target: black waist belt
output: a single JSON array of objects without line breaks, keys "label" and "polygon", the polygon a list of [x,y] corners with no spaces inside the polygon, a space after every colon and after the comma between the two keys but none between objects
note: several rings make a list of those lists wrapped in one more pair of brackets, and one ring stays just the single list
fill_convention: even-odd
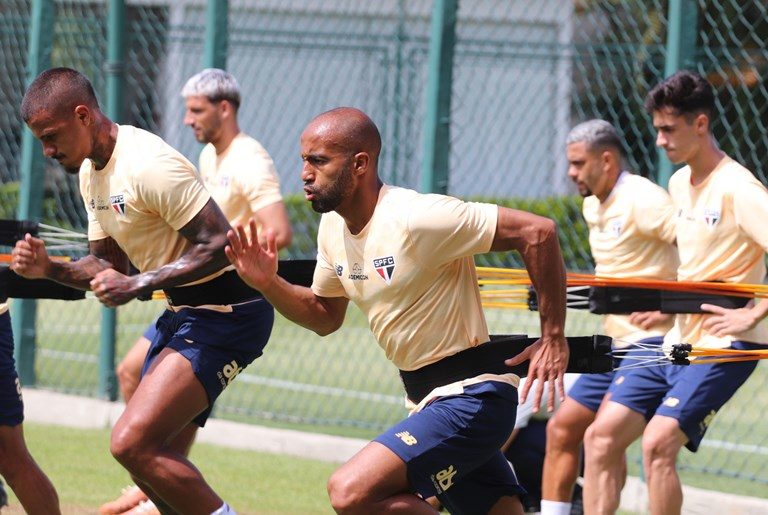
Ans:
[{"label": "black waist belt", "polygon": [[66,286],[51,280],[43,279],[27,279],[18,275],[7,267],[0,267],[0,302],[8,298],[21,298],[75,300],[85,299],[85,291]]},{"label": "black waist belt", "polygon": [[705,303],[716,305],[728,309],[743,308],[751,299],[746,297],[712,294],[704,294],[691,292],[615,287],[591,287],[589,291],[589,311],[598,314],[626,314],[638,311],[660,311],[664,313],[703,313],[700,306]]},{"label": "black waist belt", "polygon": [[189,286],[168,288],[164,290],[166,298],[169,304],[175,306],[225,305],[230,304],[235,304],[261,297],[261,293],[245,284],[235,271],[231,270],[224,273],[209,281]]},{"label": "black waist belt", "polygon": [[[490,342],[468,349],[416,370],[410,371],[400,370],[400,375],[409,399],[418,404],[434,388],[483,374],[498,374],[513,373],[523,377],[527,374],[529,360],[512,367],[505,365],[504,361],[518,354],[530,345],[536,342],[538,338],[530,338],[525,335],[492,335]],[[567,371],[581,373],[600,373],[612,371],[615,359],[610,355],[612,339],[606,336],[597,335],[591,336],[567,338],[570,354]]]}]

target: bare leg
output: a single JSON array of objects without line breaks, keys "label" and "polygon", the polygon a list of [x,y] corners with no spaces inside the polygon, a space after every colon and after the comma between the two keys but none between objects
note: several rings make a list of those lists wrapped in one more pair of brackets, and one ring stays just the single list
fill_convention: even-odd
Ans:
[{"label": "bare leg", "polygon": [[588,426],[594,421],[596,413],[569,397],[568,397],[547,424],[547,430],[546,451],[543,470],[542,485],[542,499],[551,501],[570,502],[573,494],[573,488],[579,473],[579,468],[581,453],[581,444]]},{"label": "bare leg", "polygon": [[171,445],[171,441],[187,429],[193,418],[208,406],[208,397],[202,385],[195,376],[189,361],[172,349],[165,349],[159,354],[149,372],[145,375],[112,432],[111,451],[117,460],[133,475],[145,483],[167,504],[179,513],[207,515],[219,508],[224,503],[205,481],[198,469],[180,452]]},{"label": "bare leg", "polygon": [[665,416],[657,415],[651,419],[643,434],[642,444],[643,450],[643,462],[649,491],[650,503],[650,512],[655,515],[680,514],[683,500],[681,484],[676,467],[677,456],[682,446],[688,441],[688,437],[682,432],[676,419]]},{"label": "bare leg", "polygon": [[126,403],[129,402],[139,384],[142,367],[151,344],[152,343],[141,335],[136,341],[132,347],[126,354],[116,368],[116,374],[121,392]]},{"label": "bare leg", "polygon": [[29,453],[24,440],[22,423],[15,426],[0,426],[0,473],[18,498],[26,513],[33,515],[60,514],[58,496],[51,482],[42,471]]},{"label": "bare leg", "polygon": [[610,401],[602,405],[594,422],[587,429],[584,440],[585,449],[584,505],[585,513],[594,514],[612,514],[618,510],[621,491],[624,485],[626,468],[624,454],[627,447],[642,434],[646,424],[643,416],[620,404]]},{"label": "bare leg", "polygon": [[406,464],[388,448],[376,442],[371,442],[334,473],[329,480],[327,487],[332,506],[337,513],[346,515],[351,514],[369,515],[378,513],[435,515],[437,511],[421,498],[411,493],[406,470]]}]

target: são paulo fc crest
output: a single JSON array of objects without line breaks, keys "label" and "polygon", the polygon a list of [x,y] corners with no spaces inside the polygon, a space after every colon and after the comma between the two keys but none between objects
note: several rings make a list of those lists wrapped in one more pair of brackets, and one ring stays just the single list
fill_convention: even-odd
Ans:
[{"label": "s\u00e3o paulo fc crest", "polygon": [[118,214],[124,216],[125,214],[125,192],[110,196],[110,203],[114,211]]},{"label": "s\u00e3o paulo fc crest", "polygon": [[704,209],[704,219],[706,224],[709,228],[713,228],[717,224],[721,217],[721,211],[716,209]]},{"label": "s\u00e3o paulo fc crest", "polygon": [[391,282],[394,272],[395,266],[394,256],[386,256],[388,257],[377,258],[373,260],[374,267],[379,276],[385,281],[388,286]]}]

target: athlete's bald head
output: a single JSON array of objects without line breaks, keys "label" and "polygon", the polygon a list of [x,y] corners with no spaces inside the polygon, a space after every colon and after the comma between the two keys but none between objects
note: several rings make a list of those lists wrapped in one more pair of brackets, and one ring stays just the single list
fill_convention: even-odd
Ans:
[{"label": "athlete's bald head", "polygon": [[329,144],[349,154],[356,154],[362,152],[367,153],[375,167],[381,150],[381,137],[378,129],[375,124],[365,113],[358,109],[349,107],[340,107],[323,113],[314,118],[306,127],[304,134],[312,133],[321,137]]},{"label": "athlete's bald head", "polygon": [[56,117],[73,113],[75,108],[79,105],[84,105],[92,109],[99,109],[98,102],[90,81],[81,73],[70,68],[59,67],[47,70],[38,75],[26,90],[21,106],[21,113],[23,120],[27,122],[36,115],[43,112],[51,116]]}]

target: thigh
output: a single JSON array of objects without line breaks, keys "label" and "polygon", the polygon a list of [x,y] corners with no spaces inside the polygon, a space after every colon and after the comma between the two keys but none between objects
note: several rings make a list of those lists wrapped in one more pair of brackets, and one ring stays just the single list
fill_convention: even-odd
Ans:
[{"label": "thigh", "polygon": [[676,419],[682,432],[689,438],[686,447],[693,452],[697,450],[711,422],[719,410],[736,392],[744,383],[756,368],[757,361],[746,361],[700,365],[693,364],[683,367],[675,374],[674,383],[657,410],[656,414]]},{"label": "thigh", "polygon": [[609,372],[598,374],[582,374],[568,392],[567,397],[594,413],[598,410],[606,393],[614,378],[615,372]]},{"label": "thigh", "polygon": [[23,421],[23,406],[21,390],[21,386],[15,366],[13,336],[9,312],[0,315],[0,426],[16,426]]},{"label": "thigh", "polygon": [[488,381],[466,387],[463,394],[439,398],[430,403],[421,411],[412,415],[376,438],[376,442],[382,444],[394,453],[405,463],[411,488],[426,498],[445,492],[467,475],[497,454],[511,432],[514,424],[517,401],[517,390],[509,384],[492,381]]}]

